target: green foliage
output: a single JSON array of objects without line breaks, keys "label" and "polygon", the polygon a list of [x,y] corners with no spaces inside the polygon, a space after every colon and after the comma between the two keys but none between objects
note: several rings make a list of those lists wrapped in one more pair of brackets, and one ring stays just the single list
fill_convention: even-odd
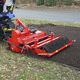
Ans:
[{"label": "green foliage", "polygon": [[80,6],[80,1],[75,2],[77,3],[73,3],[75,4],[79,6]]},{"label": "green foliage", "polygon": [[76,1],[72,2],[75,4],[73,5],[77,5],[77,2]]},{"label": "green foliage", "polygon": [[44,4],[44,0],[36,0],[36,3],[38,6]]},{"label": "green foliage", "polygon": [[75,0],[61,0],[63,1],[65,5],[70,6],[71,6],[74,1]]},{"label": "green foliage", "polygon": [[56,6],[56,5],[58,1],[59,0],[44,0],[44,5],[47,6]]}]

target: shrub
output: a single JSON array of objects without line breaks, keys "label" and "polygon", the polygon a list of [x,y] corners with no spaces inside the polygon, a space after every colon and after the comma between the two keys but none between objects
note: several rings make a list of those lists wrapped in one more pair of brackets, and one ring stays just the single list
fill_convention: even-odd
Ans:
[{"label": "shrub", "polygon": [[75,4],[73,5],[77,5],[77,2],[76,1],[72,2]]},{"label": "shrub", "polygon": [[39,5],[40,5],[44,4],[44,0],[36,0],[36,4]]},{"label": "shrub", "polygon": [[59,0],[44,0],[44,5],[47,6],[56,6],[56,5],[58,1]]},{"label": "shrub", "polygon": [[65,5],[70,6],[71,6],[74,1],[75,0],[61,0],[63,1]]},{"label": "shrub", "polygon": [[77,4],[75,5],[80,6],[80,1],[77,1]]}]

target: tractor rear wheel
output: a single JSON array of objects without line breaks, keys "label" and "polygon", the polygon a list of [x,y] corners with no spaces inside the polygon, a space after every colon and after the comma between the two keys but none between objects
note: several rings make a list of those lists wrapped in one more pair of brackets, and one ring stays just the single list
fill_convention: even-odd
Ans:
[{"label": "tractor rear wheel", "polygon": [[[15,24],[11,21],[13,20],[10,20],[5,27],[5,28],[10,29],[15,29]],[[7,31],[6,33],[5,31],[6,37],[7,38],[12,36],[12,31]]]},{"label": "tractor rear wheel", "polygon": [[8,24],[10,29],[15,29],[15,25],[12,21],[12,19]]}]

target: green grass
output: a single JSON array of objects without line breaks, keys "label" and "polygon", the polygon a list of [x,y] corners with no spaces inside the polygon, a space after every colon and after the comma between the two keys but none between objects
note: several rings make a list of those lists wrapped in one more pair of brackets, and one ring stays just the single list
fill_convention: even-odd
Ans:
[{"label": "green grass", "polygon": [[[26,55],[13,52],[7,49],[7,45],[6,42],[0,41],[0,80],[80,80],[80,71],[78,71],[73,68],[65,67],[57,63],[49,61],[39,59],[35,58],[32,57],[27,55],[27,52]],[[22,19],[20,20],[26,24],[47,24],[49,23],[56,24],[58,23],[58,25],[63,25],[63,22],[62,24],[58,22],[55,22],[35,20]],[[72,25],[74,26],[78,26],[79,28],[80,24],[70,24],[70,25],[66,23],[64,23],[70,26]],[[35,53],[34,55],[36,55]]]},{"label": "green grass", "polygon": [[[41,20],[29,19],[19,19],[23,22],[25,23],[23,24],[48,24],[48,23],[56,25],[71,26],[76,27],[80,27],[80,24],[74,23],[65,23],[54,21]],[[14,22],[15,22],[15,21],[14,20]]]}]

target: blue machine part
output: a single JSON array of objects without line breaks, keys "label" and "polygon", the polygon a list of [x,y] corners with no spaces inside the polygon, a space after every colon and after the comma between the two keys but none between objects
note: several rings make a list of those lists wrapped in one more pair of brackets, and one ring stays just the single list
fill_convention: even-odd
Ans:
[{"label": "blue machine part", "polygon": [[[6,16],[10,18],[15,18],[15,16],[16,15],[12,14],[7,13]],[[0,17],[3,17],[2,13],[1,15],[0,13]]]},{"label": "blue machine part", "polygon": [[8,16],[10,18],[15,18],[15,16],[16,15],[7,13],[6,16]]},{"label": "blue machine part", "polygon": [[2,17],[4,16],[0,14],[0,17]]}]

